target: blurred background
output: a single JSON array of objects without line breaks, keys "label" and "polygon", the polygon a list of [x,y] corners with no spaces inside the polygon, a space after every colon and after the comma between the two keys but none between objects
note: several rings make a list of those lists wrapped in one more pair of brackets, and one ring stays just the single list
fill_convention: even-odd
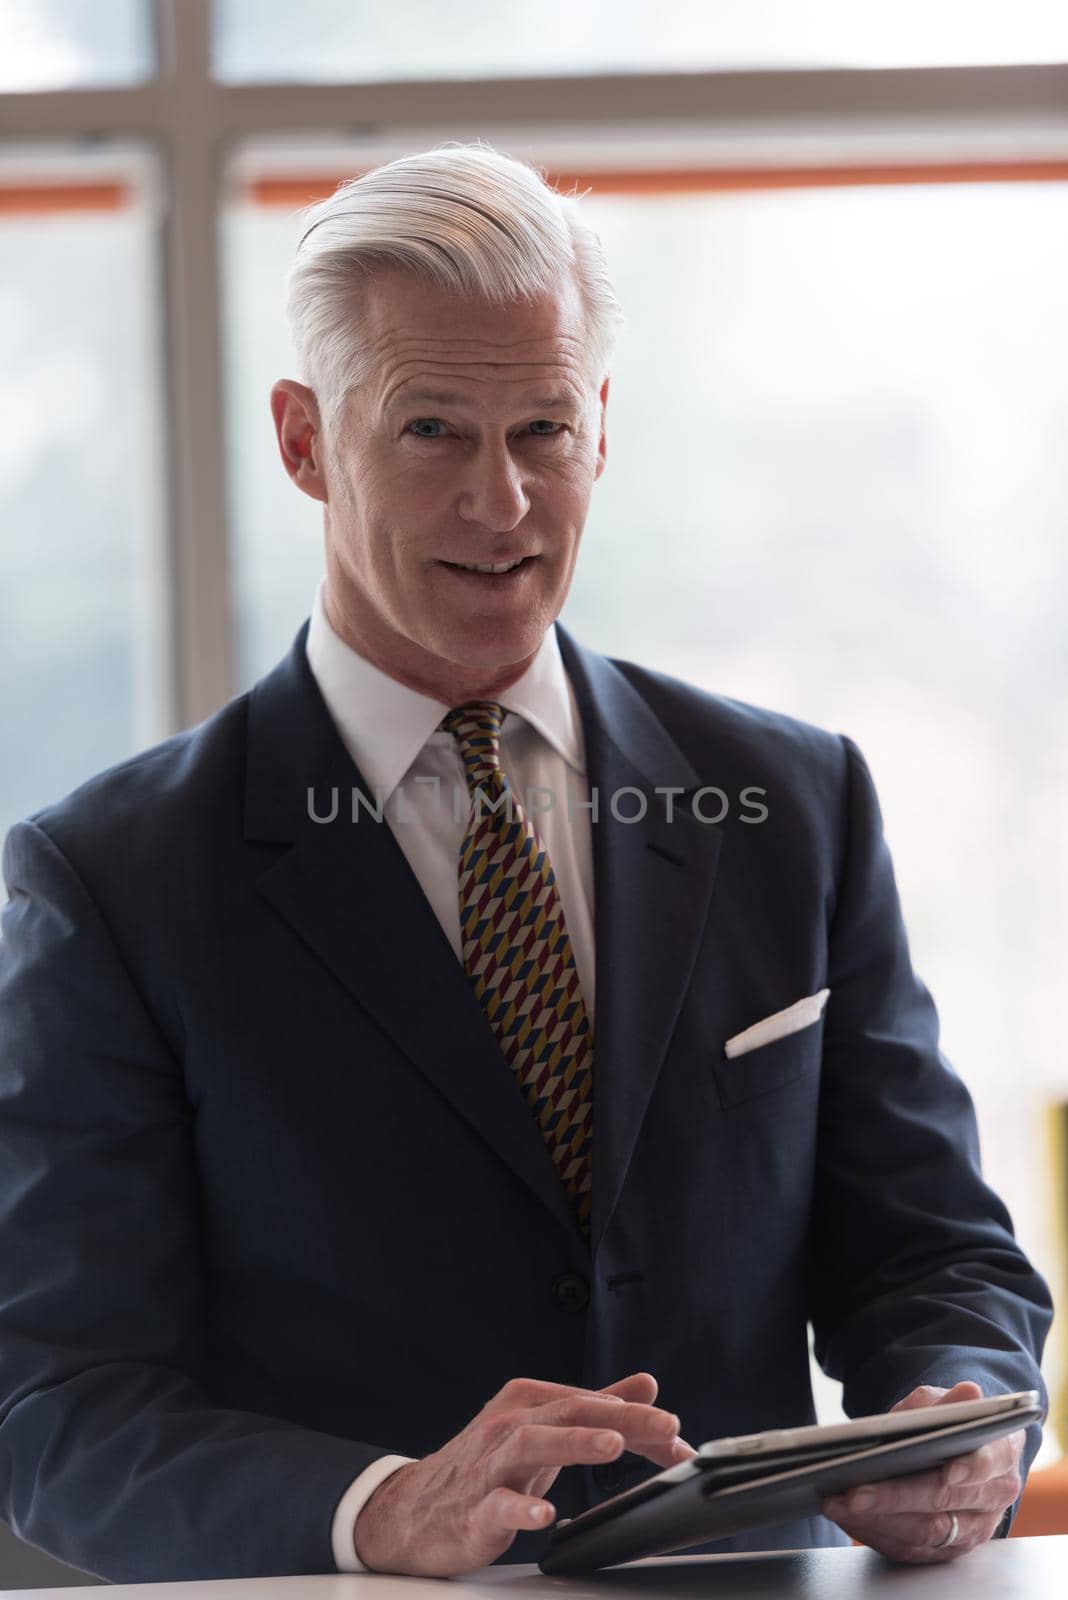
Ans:
[{"label": "blurred background", "polygon": [[[450,139],[482,138],[577,191],[604,244],[627,318],[612,370],[606,471],[596,486],[577,575],[562,621],[592,646],[851,735],[867,756],[878,786],[917,969],[939,1003],[945,1049],[977,1101],[985,1169],[1059,1300],[1065,1284],[1068,1211],[1061,1106],[1068,1092],[1068,326],[1068,9],[1063,0],[707,0],[406,1],[264,0],[0,0],[0,831],[105,767],[205,717],[275,664],[307,614],[322,567],[322,510],[289,483],[277,453],[267,396],[276,378],[298,376],[283,315],[284,276],[300,235],[299,210],[370,165]],[[1064,1336],[1055,1324],[1045,1367],[1056,1403],[1039,1466],[1053,1464],[1068,1444],[1060,1402],[1068,1377]],[[820,1415],[838,1415],[835,1386],[818,1379]]]}]

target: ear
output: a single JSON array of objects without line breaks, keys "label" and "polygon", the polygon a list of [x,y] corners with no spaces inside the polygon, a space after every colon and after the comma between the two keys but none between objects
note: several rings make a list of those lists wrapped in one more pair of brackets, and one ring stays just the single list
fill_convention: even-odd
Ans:
[{"label": "ear", "polygon": [[294,380],[280,380],[271,388],[270,401],[278,446],[285,469],[296,486],[313,498],[325,503],[328,499],[319,410],[314,390]]},{"label": "ear", "polygon": [[598,459],[595,471],[595,480],[599,478],[604,469],[606,458],[606,410],[610,378],[606,376],[599,392],[600,412],[600,434],[598,448]]}]

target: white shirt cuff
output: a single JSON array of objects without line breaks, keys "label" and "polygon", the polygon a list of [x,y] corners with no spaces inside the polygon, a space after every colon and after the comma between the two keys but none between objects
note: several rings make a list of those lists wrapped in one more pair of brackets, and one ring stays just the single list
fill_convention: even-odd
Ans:
[{"label": "white shirt cuff", "polygon": [[369,1570],[356,1556],[354,1537],[356,1521],[365,1503],[384,1480],[403,1465],[416,1458],[392,1454],[379,1458],[353,1480],[337,1505],[332,1524],[332,1550],[337,1569],[342,1572],[365,1572]]}]

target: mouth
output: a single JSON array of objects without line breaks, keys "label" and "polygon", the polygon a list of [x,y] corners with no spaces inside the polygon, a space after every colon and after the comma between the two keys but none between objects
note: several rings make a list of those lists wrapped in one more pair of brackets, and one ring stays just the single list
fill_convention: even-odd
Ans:
[{"label": "mouth", "polygon": [[511,562],[493,563],[461,563],[442,561],[441,565],[456,573],[492,584],[517,577],[537,560],[537,555],[517,558]]}]

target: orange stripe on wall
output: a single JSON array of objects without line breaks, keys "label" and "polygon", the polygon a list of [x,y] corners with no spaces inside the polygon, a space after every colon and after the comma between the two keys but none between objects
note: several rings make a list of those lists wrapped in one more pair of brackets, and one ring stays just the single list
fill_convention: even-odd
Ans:
[{"label": "orange stripe on wall", "polygon": [[[720,192],[882,184],[1047,182],[1068,180],[1068,161],[1041,161],[897,164],[768,168],[764,167],[595,172],[549,172],[549,181],[562,190],[589,190],[596,194],[657,194],[699,192]],[[343,178],[310,174],[300,177],[263,178],[249,183],[245,192],[252,202],[266,206],[305,206],[332,195]],[[347,177],[356,177],[360,169],[354,169]]]},{"label": "orange stripe on wall", "polygon": [[133,195],[128,185],[115,183],[70,184],[60,185],[36,185],[0,184],[0,215],[22,215],[75,212],[116,211],[132,203]]},{"label": "orange stripe on wall", "polygon": [[[565,171],[549,173],[550,182],[562,190],[590,191],[595,195],[620,194],[643,195],[889,185],[1042,182],[1068,181],[1068,161],[1034,161],[769,168],[765,167],[595,172]],[[0,216],[120,210],[136,202],[136,196],[128,184],[95,182],[82,184],[0,184]],[[305,176],[266,177],[250,182],[244,189],[245,198],[264,207],[306,206],[332,195],[343,177],[309,174]],[[362,169],[355,169],[345,176],[356,177]]]}]

